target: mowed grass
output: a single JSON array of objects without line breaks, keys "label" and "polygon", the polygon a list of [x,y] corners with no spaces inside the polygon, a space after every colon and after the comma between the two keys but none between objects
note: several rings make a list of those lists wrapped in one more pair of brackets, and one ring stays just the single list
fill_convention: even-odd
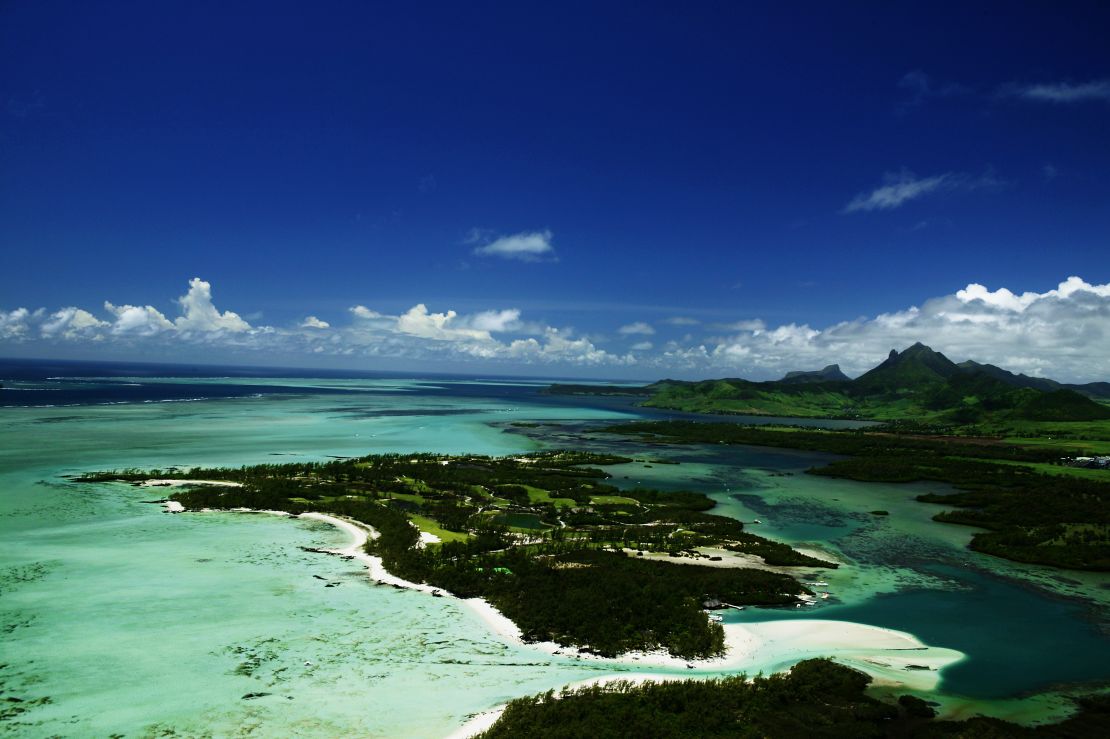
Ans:
[{"label": "mowed grass", "polygon": [[639,502],[634,499],[627,497],[612,495],[597,495],[591,497],[591,503],[599,505],[613,504],[639,506]]},{"label": "mowed grass", "polygon": [[427,517],[417,514],[408,514],[409,519],[423,532],[435,535],[443,542],[455,542],[468,540],[470,536],[464,533],[449,531],[443,528],[435,521]]},{"label": "mowed grass", "polygon": [[567,508],[575,506],[576,502],[572,499],[568,498],[564,498],[552,497],[548,491],[528,485],[522,485],[528,492],[530,502],[536,504],[552,503],[558,508]]}]

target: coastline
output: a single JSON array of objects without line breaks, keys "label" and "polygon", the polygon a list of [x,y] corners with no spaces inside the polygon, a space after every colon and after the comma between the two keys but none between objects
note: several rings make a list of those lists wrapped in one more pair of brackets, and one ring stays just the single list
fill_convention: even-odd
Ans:
[{"label": "coastline", "polygon": [[[318,512],[308,512],[295,516],[283,511],[264,511],[241,508],[232,512],[252,512],[313,520],[333,526],[351,537],[345,546],[318,550],[364,563],[369,578],[379,584],[451,598],[468,608],[491,632],[503,641],[550,655],[614,667],[615,672],[565,686],[569,688],[627,680],[635,682],[708,678],[731,674],[784,671],[805,658],[828,657],[871,675],[875,686],[894,687],[930,692],[939,684],[941,669],[964,659],[966,655],[955,650],[928,646],[911,634],[860,623],[815,619],[796,619],[722,624],[725,636],[725,656],[685,660],[661,650],[649,652],[627,652],[613,658],[579,652],[576,647],[549,642],[526,642],[516,624],[483,598],[463,599],[430,585],[410,582],[392,574],[385,568],[381,558],[365,552],[365,543],[381,535],[371,527],[345,518]],[[451,739],[466,739],[490,728],[506,707],[501,705],[471,716],[458,730],[450,734]],[[628,672],[627,669],[656,668],[665,673]],[[167,509],[176,501],[165,501]]]},{"label": "coastline", "polygon": [[[372,528],[328,514],[312,512],[299,517],[328,523],[346,532],[353,540],[346,547],[324,550],[341,556],[349,556],[366,564],[370,577],[377,582],[427,593],[437,592],[466,606],[496,635],[507,642],[557,656],[627,668],[653,667],[675,671],[675,680],[690,676],[771,668],[784,669],[802,659],[818,656],[829,656],[872,675],[877,685],[902,685],[909,689],[933,690],[939,682],[940,670],[965,658],[961,651],[926,645],[910,633],[860,623],[822,619],[788,619],[746,623],[724,623],[726,655],[714,658],[688,659],[676,657],[662,650],[648,652],[632,651],[613,658],[579,652],[575,647],[549,642],[529,642],[524,640],[518,626],[484,598],[463,599],[430,585],[409,582],[389,573],[378,558],[362,550],[367,540],[379,536]],[[623,673],[614,679],[625,679]]]}]

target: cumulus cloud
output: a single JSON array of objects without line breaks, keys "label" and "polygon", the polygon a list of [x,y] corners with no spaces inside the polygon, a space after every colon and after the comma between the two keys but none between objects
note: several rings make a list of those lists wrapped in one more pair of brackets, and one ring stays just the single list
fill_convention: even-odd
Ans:
[{"label": "cumulus cloud", "polygon": [[172,331],[176,327],[162,313],[152,306],[115,305],[107,301],[104,304],[105,310],[114,315],[115,319],[110,328],[112,335],[123,336],[150,337],[166,331]]},{"label": "cumulus cloud", "polygon": [[648,323],[642,321],[638,321],[619,327],[618,332],[623,335],[651,335],[655,334],[655,329]]},{"label": "cumulus cloud", "polygon": [[492,363],[620,368],[635,367],[640,375],[737,376],[765,379],[793,369],[813,369],[836,361],[849,373],[859,373],[879,363],[889,351],[921,341],[959,361],[969,358],[1063,381],[1110,380],[1110,284],[1092,284],[1074,276],[1041,293],[975,283],[915,305],[822,327],[798,322],[776,325],[757,318],[709,326],[720,336],[690,335],[657,346],[648,340],[650,325],[643,322],[628,324],[620,334],[635,338],[626,354],[603,350],[589,337],[571,329],[526,322],[517,308],[498,308],[465,314],[420,303],[396,315],[359,305],[351,307],[349,321],[336,327],[311,315],[286,327],[250,326],[234,312],[217,310],[211,303],[211,286],[194,279],[186,295],[177,301],[183,315],[173,321],[153,306],[105,303],[103,317],[73,305],[50,312],[22,307],[0,311],[0,344],[97,342],[109,357],[112,345],[167,348],[191,344],[286,356],[301,353],[427,361],[443,359]]},{"label": "cumulus cloud", "polygon": [[204,332],[224,331],[235,333],[249,331],[252,327],[237,314],[231,311],[219,312],[212,303],[211,284],[198,278],[193,278],[189,283],[188,293],[177,300],[184,314],[175,320],[175,324],[178,330]]},{"label": "cumulus cloud", "polygon": [[316,316],[310,315],[303,320],[300,324],[301,328],[314,329],[327,329],[331,327],[329,323],[318,318]]},{"label": "cumulus cloud", "polygon": [[98,329],[107,328],[110,324],[97,318],[90,313],[82,309],[74,307],[66,307],[52,314],[42,325],[40,329],[42,336],[46,338],[60,337],[68,339],[73,339],[83,335],[94,336]]},{"label": "cumulus cloud", "polygon": [[[992,290],[974,282],[950,295],[933,298],[917,306],[817,329],[808,325],[788,324],[774,328],[756,327],[727,336],[706,350],[704,358],[696,358],[698,362],[744,369],[756,375],[773,376],[785,371],[838,362],[848,371],[861,372],[875,365],[891,348],[902,349],[919,340],[959,361],[969,359],[996,364],[1015,371],[1048,376],[1065,381],[1106,380],[1110,359],[1110,284],[1092,285],[1077,277],[1070,277],[1052,290],[1016,294],[1005,287]],[[683,359],[677,348],[673,348],[673,359]]]},{"label": "cumulus cloud", "polygon": [[990,172],[977,177],[964,173],[944,173],[927,177],[918,177],[907,169],[896,173],[885,173],[883,184],[869,191],[858,193],[843,209],[842,213],[850,213],[892,210],[929,195],[948,192],[969,191],[989,187],[996,187],[1002,183]]},{"label": "cumulus cloud", "polygon": [[547,328],[542,342],[532,338],[513,341],[509,347],[509,354],[512,358],[528,361],[559,362],[568,362],[580,365],[629,364],[632,358],[616,356],[596,347],[590,340],[584,337],[574,337],[568,332],[553,328]]},{"label": "cumulus cloud", "polygon": [[1079,83],[1064,82],[1026,85],[1013,85],[1003,89],[1003,94],[1031,101],[1061,104],[1095,101],[1110,102],[1110,78]]},{"label": "cumulus cloud", "polygon": [[471,328],[485,332],[501,333],[514,330],[519,330],[521,326],[521,311],[517,309],[481,311],[463,322]]},{"label": "cumulus cloud", "polygon": [[362,305],[356,305],[349,309],[354,316],[361,319],[372,319],[381,318],[383,315]]},{"label": "cumulus cloud", "polygon": [[26,308],[19,308],[9,311],[0,310],[0,339],[11,340],[17,340],[25,337],[28,333],[29,328],[28,324],[33,314]]},{"label": "cumulus cloud", "polygon": [[430,313],[425,304],[418,304],[397,318],[397,328],[400,332],[417,337],[439,341],[456,341],[463,340],[483,342],[493,340],[488,330],[466,327],[464,321],[457,320],[457,313],[452,310],[441,313]]},{"label": "cumulus cloud", "polygon": [[552,243],[553,235],[550,230],[533,232],[525,232],[504,236],[489,241],[489,236],[473,230],[468,240],[469,243],[488,240],[488,242],[474,248],[473,253],[480,256],[491,256],[524,261],[536,261],[554,258],[555,254]]}]

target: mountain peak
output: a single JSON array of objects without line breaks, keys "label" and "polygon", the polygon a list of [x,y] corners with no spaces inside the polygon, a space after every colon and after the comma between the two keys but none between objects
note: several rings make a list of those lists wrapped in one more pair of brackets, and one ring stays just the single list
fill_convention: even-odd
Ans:
[{"label": "mountain peak", "polygon": [[910,346],[901,353],[903,355],[928,355],[939,354],[939,352],[935,352],[932,348],[919,341]]},{"label": "mountain peak", "polygon": [[860,386],[885,391],[896,391],[918,386],[921,383],[934,383],[943,381],[962,370],[944,355],[919,342],[917,342],[900,353],[893,349],[887,359],[879,365],[855,380]]},{"label": "mountain peak", "polygon": [[820,370],[812,371],[792,371],[787,373],[779,382],[796,383],[835,382],[844,382],[851,379],[841,371],[839,365],[834,363],[827,365]]}]

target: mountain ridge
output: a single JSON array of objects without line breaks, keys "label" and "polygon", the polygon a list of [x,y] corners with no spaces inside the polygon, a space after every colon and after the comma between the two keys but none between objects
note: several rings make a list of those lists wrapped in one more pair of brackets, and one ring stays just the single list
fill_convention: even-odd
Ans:
[{"label": "mountain ridge", "polygon": [[[832,363],[820,370],[788,372],[782,379],[762,382],[731,378],[690,381],[666,379],[635,389],[625,389],[621,394],[647,396],[644,406],[701,413],[798,417],[823,417],[883,420],[924,420],[945,423],[968,424],[991,420],[1052,421],[1097,421],[1110,419],[1110,408],[1092,398],[1110,398],[1110,383],[1067,385],[1043,378],[1034,378],[970,360],[959,364],[918,341],[902,351],[892,350],[885,360],[853,380]],[[548,391],[555,394],[614,394],[605,386],[552,386]]]}]

